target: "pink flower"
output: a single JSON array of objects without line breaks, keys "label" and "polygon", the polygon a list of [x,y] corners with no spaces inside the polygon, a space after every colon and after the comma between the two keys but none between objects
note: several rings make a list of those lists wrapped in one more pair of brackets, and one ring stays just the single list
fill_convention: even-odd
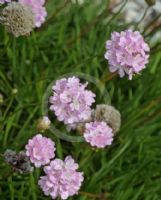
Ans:
[{"label": "pink flower", "polygon": [[10,0],[0,0],[0,4],[8,3],[12,1]]},{"label": "pink flower", "polygon": [[82,84],[78,78],[74,77],[69,77],[71,78],[64,78],[56,82],[56,85],[53,86],[53,95],[50,99],[50,104],[51,102],[50,110],[54,111],[54,112],[57,117],[59,121],[63,121],[66,124],[71,124],[87,120],[90,117],[91,113],[91,104],[95,102],[94,98],[95,94],[88,90],[86,90],[87,84]]},{"label": "pink flower", "polygon": [[49,194],[52,198],[53,199],[57,199],[55,198],[59,197],[64,200],[65,199],[76,194],[78,194],[78,192],[84,179],[83,177],[83,173],[81,172],[77,172],[78,166],[78,165],[71,156],[67,156],[64,161],[63,161],[59,159],[52,160],[49,166],[44,167],[44,171],[46,174],[46,176],[44,176],[40,177],[39,184],[45,195],[49,196]]},{"label": "pink flower", "polygon": [[86,142],[90,143],[91,146],[101,148],[105,148],[107,146],[111,145],[113,140],[113,132],[111,128],[104,122],[95,121],[95,122],[86,123],[85,128],[84,139],[85,137]]},{"label": "pink flower", "polygon": [[35,17],[35,25],[36,27],[40,27],[44,22],[47,15],[47,13],[45,7],[43,6],[45,2],[45,0],[19,0],[19,2],[26,5],[30,7]]},{"label": "pink flower", "polygon": [[148,62],[149,55],[147,53],[150,49],[147,43],[144,42],[144,38],[142,36],[138,31],[127,30],[125,31],[120,32],[122,33],[114,32],[113,32],[111,36],[111,40],[106,41],[106,48],[107,50],[105,54],[105,60],[106,58],[109,62],[109,66],[110,72],[113,72],[118,71],[120,77],[124,77],[126,73],[129,77],[129,79],[132,79],[133,74],[138,73],[143,69],[145,68],[145,66]]},{"label": "pink flower", "polygon": [[30,160],[36,167],[40,167],[49,163],[51,159],[55,157],[55,153],[54,153],[56,149],[55,148],[55,144],[51,139],[41,136],[43,135],[38,134],[28,141],[28,143],[25,148],[26,148],[26,155],[29,156]]}]

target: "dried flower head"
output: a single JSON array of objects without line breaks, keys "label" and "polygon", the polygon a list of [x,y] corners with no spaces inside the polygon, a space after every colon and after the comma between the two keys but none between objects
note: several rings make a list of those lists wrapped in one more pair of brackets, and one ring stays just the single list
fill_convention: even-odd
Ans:
[{"label": "dried flower head", "polygon": [[30,8],[27,6],[18,2],[11,2],[3,9],[0,15],[0,23],[1,23],[6,27],[7,31],[11,33],[16,37],[27,35],[32,31],[35,26],[35,21],[34,16]]},{"label": "dried flower head", "polygon": [[85,126],[84,139],[85,137],[86,142],[90,143],[90,144],[92,147],[103,148],[112,144],[114,134],[113,133],[112,128],[109,127],[106,123],[107,122],[93,121],[95,122],[86,123]]},{"label": "dried flower head", "polygon": [[4,158],[6,162],[12,166],[13,170],[20,173],[25,173],[30,172],[33,170],[33,166],[32,168],[29,158],[26,156],[25,152],[21,151],[23,152],[15,153],[17,152],[9,149],[7,149],[4,154]]},{"label": "dried flower head", "polygon": [[4,154],[4,158],[6,162],[12,165],[16,165],[18,161],[18,156],[15,150],[14,152],[13,150],[7,149]]},{"label": "dried flower head", "polygon": [[73,195],[78,194],[78,192],[80,188],[84,178],[83,177],[83,173],[81,172],[77,172],[78,166],[78,165],[71,156],[67,156],[64,161],[63,161],[59,159],[52,160],[49,166],[44,167],[44,171],[46,175],[47,176],[44,176],[40,177],[39,184],[43,191],[45,195],[49,196],[49,195],[53,198],[51,199],[55,199],[59,197],[64,200]]},{"label": "dried flower head", "polygon": [[106,48],[107,50],[105,54],[105,60],[106,58],[109,62],[109,68],[111,72],[119,71],[118,72],[120,76],[120,77],[124,77],[126,73],[129,77],[129,79],[132,79],[133,74],[139,73],[141,70],[145,68],[145,66],[148,62],[149,54],[147,53],[150,50],[148,44],[144,42],[144,38],[142,36],[138,31],[127,30],[125,31],[120,32],[122,33],[114,32],[113,32],[111,36],[111,40],[106,41]]},{"label": "dried flower head", "polygon": [[95,110],[93,111],[92,116],[93,120],[99,121],[103,121],[107,123],[113,130],[114,133],[118,132],[120,128],[121,124],[121,115],[119,111],[117,110],[112,106],[104,104],[100,104],[98,105],[97,105]]},{"label": "dried flower head", "polygon": [[18,153],[18,162],[16,166],[18,172],[23,173],[29,172],[33,171],[33,167],[31,165],[29,158],[27,157],[25,152],[23,151],[22,151]]},{"label": "dried flower head", "polygon": [[71,78],[64,78],[60,80],[58,80],[52,89],[53,89],[53,95],[50,99],[51,107],[50,105],[50,110],[54,111],[54,112],[57,117],[59,121],[63,121],[66,124],[72,124],[85,121],[90,117],[91,113],[91,105],[95,102],[94,97],[95,99],[95,94],[90,91],[86,89],[88,83],[84,84],[80,83],[80,82],[79,78],[73,77],[69,77]]},{"label": "dried flower head", "polygon": [[37,131],[39,132],[43,132],[49,129],[50,127],[51,122],[47,116],[46,116],[42,117],[42,118],[38,120],[37,127]]},{"label": "dried flower head", "polygon": [[30,160],[36,167],[40,167],[49,163],[51,159],[55,157],[55,153],[54,153],[56,149],[55,148],[55,143],[49,138],[44,137],[40,134],[38,134],[28,141],[28,143],[25,148],[26,148],[26,154],[30,159]]}]

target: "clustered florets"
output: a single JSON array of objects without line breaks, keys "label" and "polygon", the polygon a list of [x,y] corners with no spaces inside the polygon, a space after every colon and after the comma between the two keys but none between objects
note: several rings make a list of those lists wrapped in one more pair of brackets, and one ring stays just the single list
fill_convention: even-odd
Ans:
[{"label": "clustered florets", "polygon": [[122,33],[117,32],[113,32],[111,36],[111,40],[106,41],[106,50],[105,57],[109,62],[109,66],[110,72],[113,72],[118,71],[120,77],[124,77],[126,73],[128,75],[129,79],[132,79],[133,74],[139,73],[141,70],[145,68],[145,66],[148,62],[149,54],[148,56],[149,48],[148,44],[144,42],[144,38],[142,36],[138,31],[127,30],[125,31],[120,32]]},{"label": "clustered florets", "polygon": [[53,95],[50,99],[51,107],[50,105],[50,110],[54,111],[54,112],[57,117],[59,121],[63,121],[66,124],[72,124],[87,120],[90,117],[91,113],[91,105],[95,102],[94,97],[95,99],[95,94],[90,91],[86,89],[87,85],[87,82],[86,84],[82,84],[78,78],[74,77],[69,77],[71,78],[64,78],[60,80],[56,81],[56,83],[53,87]]},{"label": "clustered florets", "polygon": [[42,136],[42,135],[39,134],[33,137],[33,138],[29,140],[28,144],[26,146],[26,155],[29,156],[30,160],[36,167],[40,167],[49,163],[51,159],[53,159],[55,157],[55,153],[54,153],[56,149],[55,148],[55,143],[50,139]]},{"label": "clustered florets", "polygon": [[[86,89],[88,84],[89,83],[82,84],[79,78],[72,76],[74,77],[65,78],[58,80],[52,88],[53,90],[53,94],[50,98],[50,110],[54,112],[58,120],[62,122],[69,127],[75,129],[80,130],[83,134],[85,141],[95,148],[104,148],[111,145],[113,141],[115,133],[120,129],[121,121],[121,117],[120,112],[110,105],[101,104],[96,106],[94,110],[91,108],[96,96],[92,91]],[[55,157],[55,143],[50,138],[44,137],[40,134],[38,134],[29,140],[26,146],[26,152],[17,153],[11,150],[7,150],[4,154],[5,161],[13,167],[18,172],[22,173],[32,171],[31,163],[35,165],[35,167],[44,167],[45,176],[41,176],[38,183],[45,195],[53,197],[52,199],[60,198],[64,200],[78,193],[84,179],[82,172],[78,172],[78,165],[71,156],[67,156],[64,161]],[[116,32],[112,33],[111,40],[106,41],[106,50],[105,57],[109,62],[109,67],[111,72],[117,71],[122,78],[126,73],[131,80],[133,75],[140,72],[148,62],[148,57],[149,47],[139,32],[137,31],[126,30],[120,33]],[[35,26],[39,28],[44,21],[47,14],[44,5],[45,1],[43,0],[38,1],[32,0],[20,0],[17,2],[11,2],[3,9],[0,16],[0,21],[7,29],[10,32],[17,37],[21,35],[29,34]],[[37,127],[38,131],[43,132],[49,129],[50,125],[49,117],[45,116],[38,121]],[[10,2],[9,0],[0,0],[1,4]]]},{"label": "clustered florets", "polygon": [[114,134],[113,133],[112,128],[110,128],[104,121],[98,122],[100,121],[93,121],[95,122],[86,123],[85,126],[85,130],[84,137],[85,139],[92,147],[103,148],[112,144]]},{"label": "clustered florets", "polygon": [[94,101],[95,94],[90,91],[86,89],[87,84],[81,84],[79,79],[75,77],[68,77],[70,78],[65,78],[58,80],[54,86],[52,87],[53,91],[53,95],[50,99],[51,104],[50,109],[54,112],[58,119],[58,120],[64,122],[67,126],[67,130],[76,129],[81,132],[82,132],[86,142],[87,142],[92,146],[99,148],[104,148],[112,143],[113,139],[113,135],[119,130],[121,122],[121,118],[120,113],[116,109],[111,106],[102,104],[103,105],[97,105],[95,110],[92,110],[91,106]]},{"label": "clustered florets", "polygon": [[[99,148],[104,148],[112,144],[115,133],[119,130],[121,122],[120,112],[111,106],[103,104],[97,105],[94,111],[91,107],[94,102],[95,94],[89,90],[86,89],[88,83],[82,84],[79,78],[73,77],[58,80],[53,87],[53,95],[50,99],[51,104],[50,109],[54,112],[58,119],[68,126],[76,129],[79,124],[83,132],[83,136],[86,142],[90,144],[92,147]],[[18,172],[28,172],[30,168],[30,161],[36,168],[44,167],[45,176],[41,176],[39,182],[38,182],[45,195],[53,197],[52,199],[60,198],[64,200],[78,193],[84,179],[82,172],[78,172],[78,165],[71,156],[67,156],[64,161],[55,157],[55,143],[49,138],[45,137],[40,134],[38,134],[29,140],[27,145],[25,146],[26,152],[17,154],[13,151],[9,151],[4,154],[6,162],[10,164],[16,168]],[[50,128],[50,122],[49,117],[45,116],[38,120],[37,129],[42,132]],[[22,165],[19,166],[20,161],[24,160]]]},{"label": "clustered florets", "polygon": [[93,110],[91,117],[91,122],[85,123],[84,124],[84,137],[86,142],[90,143],[91,146],[99,148],[104,148],[111,145],[113,141],[114,134],[120,129],[121,123],[121,116],[119,111],[117,110],[112,106],[104,104],[98,104],[95,110]]},{"label": "clustered florets", "polygon": [[[38,134],[28,141],[28,143],[26,146],[26,155],[35,166],[36,167],[38,167],[46,165],[44,168],[45,176],[40,177],[39,184],[45,195],[49,196],[49,195],[53,198],[51,199],[56,199],[57,197],[61,197],[61,199],[66,199],[71,196],[72,196],[79,193],[78,192],[82,184],[84,178],[82,172],[77,172],[77,170],[79,166],[78,165],[71,156],[67,156],[64,161],[60,159],[55,158],[55,143],[50,139],[39,134]],[[8,158],[8,162],[15,162],[16,157],[11,156],[6,157]]]},{"label": "clustered florets", "polygon": [[84,178],[83,177],[83,173],[81,172],[77,172],[78,166],[78,165],[71,156],[67,156],[64,161],[63,161],[59,159],[52,160],[49,166],[44,167],[44,171],[46,175],[47,176],[44,176],[40,177],[39,184],[40,186],[44,192],[44,194],[48,196],[49,195],[53,198],[51,199],[55,199],[59,197],[64,200],[65,199],[78,193]]}]

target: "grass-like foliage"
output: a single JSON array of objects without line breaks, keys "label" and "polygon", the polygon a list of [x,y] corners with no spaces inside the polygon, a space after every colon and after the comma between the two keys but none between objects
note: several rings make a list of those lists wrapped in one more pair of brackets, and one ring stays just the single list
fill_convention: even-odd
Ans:
[{"label": "grass-like foliage", "polygon": [[[48,18],[41,28],[33,31],[30,36],[24,37],[16,38],[6,32],[3,26],[0,26],[0,92],[3,96],[3,103],[0,104],[0,153],[3,154],[6,149],[13,149],[17,151],[23,150],[29,138],[36,134],[36,127],[37,121],[43,114],[44,96],[50,83],[69,74],[75,75],[83,73],[86,80],[85,74],[90,76],[99,81],[100,86],[89,81],[89,88],[97,94],[97,103],[111,103],[121,112],[122,120],[121,128],[115,137],[113,144],[108,148],[100,150],[93,150],[86,142],[70,142],[62,140],[49,130],[43,134],[55,141],[57,149],[56,153],[59,158],[64,159],[66,155],[72,155],[80,166],[80,170],[84,172],[85,180],[78,195],[68,199],[87,200],[97,199],[104,200],[161,200],[161,66],[160,38],[154,42],[154,36],[159,30],[156,21],[160,19],[159,16],[153,21],[148,22],[145,28],[141,28],[139,19],[137,24],[126,24],[123,18],[122,12],[128,1],[121,1],[115,12],[111,9],[111,5],[109,0],[102,0],[94,4],[95,0],[85,0],[84,4],[80,5],[69,0],[53,0],[47,2]],[[124,30],[130,27],[142,33],[146,41],[151,46],[150,57],[150,62],[140,75],[133,76],[133,80],[129,81],[127,77],[120,79],[117,74],[112,75],[109,71],[107,62],[104,58],[105,48],[105,41],[110,38],[111,32]],[[44,196],[37,183],[42,170],[37,169],[32,173],[22,175],[17,173],[13,173],[11,169],[4,161],[3,157],[0,157],[0,200],[43,200],[51,198]],[[52,123],[60,127],[60,131],[70,134],[53,117]],[[100,89],[104,95],[103,97],[100,93]]]}]

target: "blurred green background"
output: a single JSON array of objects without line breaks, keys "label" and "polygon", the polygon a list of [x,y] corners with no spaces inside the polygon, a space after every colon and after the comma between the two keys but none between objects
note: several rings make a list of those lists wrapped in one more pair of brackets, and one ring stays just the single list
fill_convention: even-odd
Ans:
[{"label": "blurred green background", "polygon": [[[115,138],[113,145],[108,149],[96,151],[91,149],[86,143],[71,143],[60,139],[49,131],[43,134],[53,139],[56,143],[58,157],[63,159],[67,155],[72,155],[80,165],[80,170],[85,172],[85,181],[78,195],[68,199],[75,200],[145,200],[161,200],[161,66],[161,38],[160,29],[161,13],[157,13],[154,17],[144,22],[145,17],[152,8],[144,2],[147,8],[144,12],[140,12],[142,17],[139,20],[139,12],[137,22],[129,22],[125,21],[124,9],[129,2],[125,1],[116,2],[107,0],[85,0],[81,5],[79,1],[63,0],[53,0],[47,2],[48,18],[42,27],[36,30],[28,37],[15,38],[6,32],[2,26],[0,26],[0,91],[1,95],[0,108],[0,142],[1,146],[0,151],[2,155],[7,148],[19,151],[23,149],[29,138],[36,134],[36,125],[37,121],[42,115],[42,109],[43,96],[46,91],[48,85],[53,81],[66,74],[71,73],[73,74],[81,72],[91,76],[99,80],[109,93],[112,105],[119,109],[122,115],[122,124],[121,129]],[[138,30],[144,35],[145,39],[151,46],[150,61],[146,68],[141,75],[136,75],[131,82],[126,78],[121,79],[116,75],[109,74],[108,65],[104,58],[105,46],[105,41],[110,38],[111,32],[123,30],[129,28]],[[43,170],[36,170],[30,174],[20,175],[12,172],[10,168],[1,156],[0,161],[0,200],[41,200],[50,199],[50,197],[45,197],[39,188],[37,182]],[[98,89],[94,84],[90,83],[88,87],[97,93],[97,103],[101,103],[105,100],[100,94]],[[54,120],[52,123],[58,123]]]}]

